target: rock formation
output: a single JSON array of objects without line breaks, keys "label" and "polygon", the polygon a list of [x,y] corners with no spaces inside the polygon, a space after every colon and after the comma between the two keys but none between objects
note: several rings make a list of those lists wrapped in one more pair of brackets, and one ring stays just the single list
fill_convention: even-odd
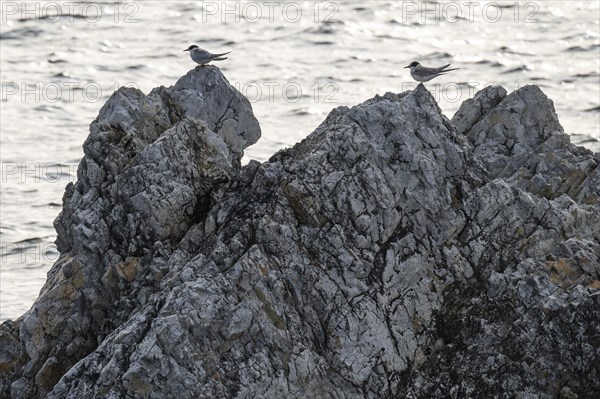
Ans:
[{"label": "rock formation", "polygon": [[172,87],[155,89],[147,96],[134,89],[120,89],[111,97],[91,126],[75,185],[68,185],[56,225],[60,255],[33,307],[18,320],[3,323],[0,334],[0,395],[15,398],[416,398],[590,398],[600,390],[598,338],[600,334],[600,155],[572,145],[559,123],[551,101],[536,86],[527,86],[508,95],[502,87],[488,87],[463,104],[452,120],[446,119],[425,86],[400,94],[387,93],[350,108],[338,106],[314,132],[292,148],[278,152],[268,162],[239,166],[243,149],[257,141],[261,132],[247,100],[231,87],[216,67],[193,69]]}]

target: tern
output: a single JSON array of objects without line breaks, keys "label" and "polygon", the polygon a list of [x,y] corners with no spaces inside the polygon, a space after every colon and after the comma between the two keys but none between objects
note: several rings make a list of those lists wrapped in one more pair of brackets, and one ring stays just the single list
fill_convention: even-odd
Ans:
[{"label": "tern", "polygon": [[192,45],[183,51],[189,51],[191,59],[195,62],[200,66],[204,67],[204,66],[212,61],[218,61],[227,59],[227,57],[221,57],[230,53],[230,52],[223,53],[217,54],[213,54],[201,48],[196,45]]},{"label": "tern", "polygon": [[439,67],[426,67],[422,65],[416,61],[414,61],[404,68],[410,68],[410,73],[412,77],[415,81],[422,82],[426,82],[431,80],[450,71],[453,71],[461,68],[445,69],[451,65],[449,64]]}]

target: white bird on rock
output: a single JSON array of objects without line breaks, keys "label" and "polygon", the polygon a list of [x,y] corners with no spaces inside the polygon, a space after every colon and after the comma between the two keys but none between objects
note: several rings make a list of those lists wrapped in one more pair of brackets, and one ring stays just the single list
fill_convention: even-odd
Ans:
[{"label": "white bird on rock", "polygon": [[217,54],[213,54],[201,48],[196,45],[192,45],[183,51],[189,51],[191,59],[195,62],[200,66],[203,67],[212,61],[219,61],[227,59],[227,57],[221,57],[230,53],[230,52],[223,53]]}]

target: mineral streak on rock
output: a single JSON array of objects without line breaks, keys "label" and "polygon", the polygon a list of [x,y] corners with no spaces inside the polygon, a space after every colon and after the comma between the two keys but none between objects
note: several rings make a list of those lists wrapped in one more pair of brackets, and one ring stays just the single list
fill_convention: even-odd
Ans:
[{"label": "mineral streak on rock", "polygon": [[451,122],[445,117],[424,85],[406,93],[377,96],[354,107],[337,107],[313,133],[292,148],[278,152],[268,162],[239,166],[243,149],[257,140],[261,133],[247,100],[232,88],[216,68],[195,68],[171,88],[157,88],[147,96],[134,89],[121,89],[113,95],[92,124],[75,186],[68,186],[56,224],[60,254],[34,307],[18,320],[3,323],[0,335],[1,396],[17,398],[431,398],[590,398],[599,391],[600,295],[600,155],[572,145],[559,123],[551,101],[536,86],[527,86],[507,95],[502,87],[488,87],[463,104]]}]

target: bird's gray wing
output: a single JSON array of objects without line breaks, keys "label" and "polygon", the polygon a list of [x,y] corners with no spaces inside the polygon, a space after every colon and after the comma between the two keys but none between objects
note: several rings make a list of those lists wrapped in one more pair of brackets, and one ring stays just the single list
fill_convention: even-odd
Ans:
[{"label": "bird's gray wing", "polygon": [[216,57],[221,57],[221,56],[229,54],[231,52],[224,52],[226,53],[214,54],[210,54],[210,58],[213,59],[218,58]]},{"label": "bird's gray wing", "polygon": [[200,58],[211,58],[213,55],[209,52],[205,50],[198,50],[194,53]]},{"label": "bird's gray wing", "polygon": [[434,69],[438,72],[440,72],[445,71],[443,70],[451,65],[452,64],[446,64],[446,65],[436,68],[432,68]]},{"label": "bird's gray wing", "polygon": [[416,68],[416,70],[419,74],[426,75],[430,75],[435,74],[440,72],[441,70],[442,69],[438,68],[425,67],[421,65],[418,65],[420,66]]}]

